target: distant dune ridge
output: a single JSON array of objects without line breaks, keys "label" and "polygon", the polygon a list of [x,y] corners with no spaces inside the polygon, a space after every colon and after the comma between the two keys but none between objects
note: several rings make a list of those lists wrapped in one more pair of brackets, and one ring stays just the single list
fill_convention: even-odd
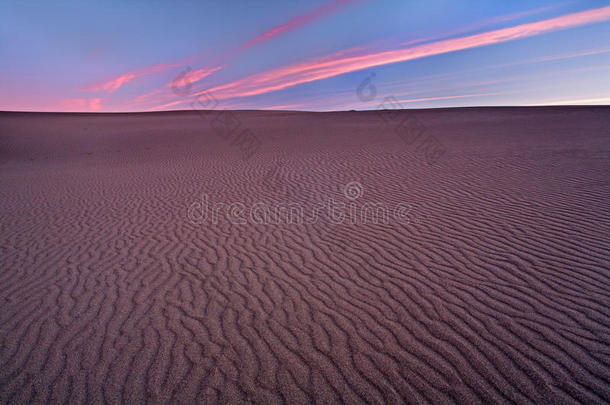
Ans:
[{"label": "distant dune ridge", "polygon": [[[442,156],[429,163],[414,145],[406,143],[375,111],[326,113],[237,111],[236,115],[261,145],[245,159],[233,142],[217,135],[205,115],[192,112],[117,114],[0,113],[0,403],[52,402],[57,403],[216,403],[610,403],[610,107],[542,107],[538,108],[476,108],[402,111],[398,114],[417,118],[425,132],[445,148]],[[352,181],[363,186],[357,202],[410,203],[409,223],[333,224],[324,216],[312,224],[233,224],[225,218],[216,223],[188,221],[188,208],[206,192],[212,202],[251,204],[293,202],[309,208],[330,198],[345,199],[344,186]]]}]

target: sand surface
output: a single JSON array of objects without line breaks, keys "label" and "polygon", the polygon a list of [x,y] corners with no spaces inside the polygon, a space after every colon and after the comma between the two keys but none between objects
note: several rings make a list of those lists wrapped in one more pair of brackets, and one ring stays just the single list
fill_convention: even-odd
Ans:
[{"label": "sand surface", "polygon": [[[406,111],[386,120],[377,112],[311,113],[242,111],[231,116],[260,145],[250,157],[242,144],[210,123],[215,113],[182,112],[145,114],[0,114],[0,402],[108,403],[310,403],[602,403],[610,401],[610,107],[559,107]],[[360,187],[356,203],[409,204],[408,221],[383,223],[333,223],[326,214],[311,223],[233,223],[226,216],[200,223],[188,219],[189,208],[206,194],[211,202],[254,204],[296,203],[307,209],[331,199],[347,202],[344,186],[350,182]],[[412,139],[421,132],[446,151],[438,157]],[[408,125],[396,131],[396,124],[404,117]]]}]

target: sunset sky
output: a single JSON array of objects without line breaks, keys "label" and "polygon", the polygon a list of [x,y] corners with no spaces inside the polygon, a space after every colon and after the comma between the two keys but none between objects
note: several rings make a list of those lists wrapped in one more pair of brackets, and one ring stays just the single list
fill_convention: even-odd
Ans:
[{"label": "sunset sky", "polygon": [[423,108],[486,105],[589,104],[610,104],[610,1],[547,1],[525,0],[503,1],[396,0],[222,1],[32,1],[0,1],[0,110],[23,111],[152,111],[189,109],[198,95],[215,98],[219,108],[309,110],[317,111],[377,108],[386,97],[393,96],[405,108]]}]

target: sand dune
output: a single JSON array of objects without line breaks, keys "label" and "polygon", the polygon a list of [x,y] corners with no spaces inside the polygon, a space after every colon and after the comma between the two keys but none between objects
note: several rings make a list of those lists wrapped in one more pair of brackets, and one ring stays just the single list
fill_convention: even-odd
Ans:
[{"label": "sand dune", "polygon": [[[389,122],[377,112],[310,113],[241,111],[231,116],[255,141],[247,151],[243,140],[220,132],[214,113],[90,114],[0,113],[0,402],[139,403],[193,402],[268,403],[602,403],[610,401],[610,107],[559,107],[555,108],[478,108],[400,112]],[[225,216],[199,223],[189,220],[189,208],[205,194],[212,203],[295,203],[307,211],[331,198],[361,207],[366,203],[409,204],[407,222],[334,224],[327,215],[302,223],[233,223]],[[432,137],[445,152],[431,160],[429,150],[407,137],[414,136],[414,118],[423,137]],[[358,199],[347,201],[344,186],[353,181],[362,186]],[[407,122],[406,133],[396,133],[395,122]]]}]

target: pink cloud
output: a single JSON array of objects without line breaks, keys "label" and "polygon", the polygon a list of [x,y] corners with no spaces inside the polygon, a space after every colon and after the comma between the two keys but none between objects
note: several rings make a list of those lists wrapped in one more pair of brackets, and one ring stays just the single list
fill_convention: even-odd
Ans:
[{"label": "pink cloud", "polygon": [[180,80],[181,83],[176,83],[173,81],[168,83],[165,87],[171,87],[174,85],[179,86],[183,86],[188,83],[193,84],[199,81],[217,71],[222,69],[222,67],[217,67],[213,68],[205,68],[189,71],[188,70]]},{"label": "pink cloud", "polygon": [[139,77],[150,75],[183,65],[183,61],[179,63],[168,64],[164,63],[142,68],[129,72],[120,75],[111,79],[84,88],[81,90],[94,91],[105,91],[110,93],[114,92],[124,85]]},{"label": "pink cloud", "polygon": [[495,44],[533,36],[548,32],[609,20],[610,16],[610,6],[571,14],[536,22],[524,24],[453,39],[438,41],[406,48],[349,56],[345,56],[338,53],[325,58],[287,66],[260,73],[213,88],[209,90],[218,98],[246,97],[279,90],[303,83],[319,80],[362,69],[421,58],[467,49]]},{"label": "pink cloud", "polygon": [[172,102],[171,102],[161,105],[152,107],[148,109],[150,111],[159,110],[181,104],[185,104],[189,101],[185,100],[177,100]]},{"label": "pink cloud", "polygon": [[[177,96],[169,90],[175,87],[175,88],[187,92],[190,86],[194,84],[215,72],[223,68],[219,66],[214,68],[205,68],[194,70],[188,70],[182,73],[184,74],[169,82],[162,88],[158,89],[154,89],[146,93],[140,95],[130,102],[130,105],[136,106],[144,104],[159,103],[163,102],[171,106],[179,103],[180,101],[170,103],[166,102],[169,98]],[[165,106],[154,107],[152,109],[161,108]]]},{"label": "pink cloud", "polygon": [[334,0],[323,5],[312,11],[296,17],[283,24],[273,28],[247,42],[240,47],[239,51],[247,49],[255,45],[268,40],[281,34],[295,29],[310,23],[326,16],[332,13],[342,6],[354,0]]},{"label": "pink cloud", "polygon": [[91,111],[96,111],[101,109],[101,98],[76,98],[74,99],[65,99],[61,101],[62,106],[64,107],[65,111],[82,111],[83,109],[87,109]]},{"label": "pink cloud", "polygon": [[274,105],[260,108],[263,110],[288,110],[301,108],[304,105],[296,104],[286,104],[282,105]]},{"label": "pink cloud", "polygon": [[101,98],[92,98],[90,99],[89,100],[89,108],[92,110],[99,110],[101,107]]},{"label": "pink cloud", "polygon": [[529,10],[506,15],[493,17],[477,23],[440,35],[424,38],[420,38],[407,41],[401,45],[408,46],[428,42],[437,41],[442,39],[446,39],[453,36],[467,34],[496,24],[510,21],[552,10],[558,8],[562,4],[556,4],[556,5]]},{"label": "pink cloud", "polygon": [[246,50],[254,46],[272,39],[283,34],[304,26],[331,14],[341,7],[349,3],[352,3],[358,0],[333,0],[311,11],[293,18],[287,22],[270,29],[250,40],[224,55],[219,59],[218,63],[223,63],[237,54]]},{"label": "pink cloud", "polygon": [[[309,12],[296,17],[283,24],[279,25],[248,41],[237,48],[219,58],[212,64],[221,64],[235,55],[263,42],[270,40],[282,34],[304,26],[324,17],[334,12],[342,6],[348,3],[352,3],[359,0],[333,0]],[[160,109],[179,104],[179,102],[167,102],[167,98],[168,94],[162,89],[156,89],[135,98],[131,104],[136,105],[150,102],[153,100],[160,102],[164,99],[165,104],[151,108]],[[189,72],[181,78],[181,83],[177,84],[179,87],[189,83],[193,84],[223,68],[220,66],[215,68],[204,68]],[[135,77],[131,77],[132,73],[128,73],[101,84],[103,85],[95,87],[105,87],[112,92],[126,82],[130,81]],[[169,88],[176,84],[172,81],[165,86]]]},{"label": "pink cloud", "polygon": [[93,49],[87,53],[87,57],[92,59],[97,58],[101,56],[103,52],[101,49]]}]

